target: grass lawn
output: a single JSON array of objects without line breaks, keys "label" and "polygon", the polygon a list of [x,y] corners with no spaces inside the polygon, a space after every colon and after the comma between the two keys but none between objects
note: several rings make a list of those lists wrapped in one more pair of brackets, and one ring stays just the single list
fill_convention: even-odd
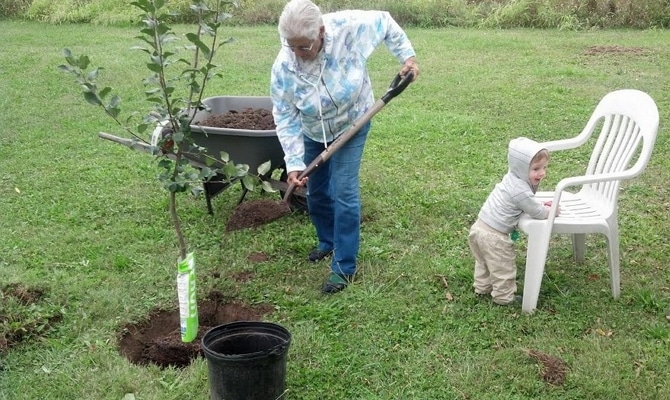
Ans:
[{"label": "grass lawn", "polygon": [[[670,146],[666,129],[670,107],[670,32],[666,30],[573,32],[532,30],[409,29],[422,71],[420,78],[374,117],[362,167],[363,224],[358,281],[341,294],[323,298],[317,290],[328,272],[328,263],[309,264],[305,257],[315,244],[313,228],[305,215],[288,216],[258,229],[225,233],[225,224],[240,193],[235,186],[214,199],[214,215],[208,215],[203,198],[179,197],[184,228],[197,258],[199,295],[215,290],[250,304],[271,304],[275,310],[265,318],[285,326],[292,334],[286,382],[287,399],[670,399],[670,255],[667,250],[670,200]],[[184,369],[134,365],[118,353],[117,338],[124,325],[141,320],[155,308],[176,308],[176,243],[167,212],[167,196],[155,176],[158,170],[151,156],[97,138],[98,131],[123,134],[101,111],[85,103],[71,77],[57,70],[64,46],[91,57],[93,65],[105,67],[101,81],[119,90],[126,110],[147,110],[141,83],[146,74],[142,53],[129,49],[137,44],[135,29],[0,21],[0,111],[0,290],[21,285],[41,295],[28,306],[4,294],[0,298],[0,329],[23,332],[23,343],[0,353],[0,399],[209,399],[206,360],[198,359]],[[619,205],[621,245],[622,295],[617,301],[611,297],[604,237],[589,236],[585,264],[573,265],[569,238],[556,236],[552,241],[537,311],[531,316],[475,298],[471,290],[473,262],[467,244],[467,233],[489,191],[506,171],[506,148],[510,139],[523,135],[542,141],[574,136],[581,130],[598,101],[609,91],[631,87],[649,92],[661,112],[661,128],[650,164],[642,176],[623,185]],[[237,27],[223,30],[238,41],[223,48],[217,60],[224,78],[212,81],[208,95],[268,95],[269,70],[279,45],[275,27]],[[585,168],[588,153],[554,154],[544,189]],[[378,98],[399,69],[387,51],[380,48],[368,64]],[[558,386],[543,382],[541,363],[527,354],[531,349],[566,361],[567,379]],[[519,292],[523,287],[525,239],[517,245]],[[242,272],[252,278],[243,282],[230,278]],[[251,261],[257,252],[269,255],[266,261]]]}]

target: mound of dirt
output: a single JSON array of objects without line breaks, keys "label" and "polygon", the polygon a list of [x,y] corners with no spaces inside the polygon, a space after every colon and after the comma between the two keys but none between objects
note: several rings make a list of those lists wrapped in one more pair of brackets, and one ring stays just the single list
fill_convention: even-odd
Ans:
[{"label": "mound of dirt", "polygon": [[258,227],[278,219],[292,212],[290,208],[284,201],[264,200],[255,200],[246,202],[240,203],[236,208],[226,224],[226,231],[231,231],[248,228]]},{"label": "mound of dirt", "polygon": [[163,368],[172,367],[182,368],[188,366],[195,358],[204,357],[200,344],[202,338],[209,329],[222,324],[238,321],[256,321],[261,320],[263,316],[274,310],[273,306],[268,304],[250,305],[225,298],[220,292],[212,292],[202,301],[198,302],[199,329],[196,339],[189,343],[182,342],[180,331],[179,310],[156,310],[149,315],[145,322],[127,325],[123,328],[118,341],[119,350],[131,363],[141,365],[154,364]]},{"label": "mound of dirt", "polygon": [[530,349],[525,351],[527,355],[541,363],[541,367],[540,374],[545,382],[555,386],[559,386],[564,384],[568,370],[567,363],[561,359],[532,349]]}]

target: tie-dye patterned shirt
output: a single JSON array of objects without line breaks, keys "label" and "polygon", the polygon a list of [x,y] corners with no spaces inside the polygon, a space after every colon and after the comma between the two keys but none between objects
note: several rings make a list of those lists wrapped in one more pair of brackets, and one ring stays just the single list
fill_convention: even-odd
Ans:
[{"label": "tie-dye patterned shirt", "polygon": [[383,42],[400,63],[416,55],[405,33],[388,12],[349,10],[323,15],[325,34],[323,47],[314,61],[303,61],[288,48],[283,45],[272,67],[270,90],[277,133],[284,151],[287,172],[305,170],[303,135],[319,142],[330,142],[343,133],[375,103],[366,66],[367,60],[378,45]]}]

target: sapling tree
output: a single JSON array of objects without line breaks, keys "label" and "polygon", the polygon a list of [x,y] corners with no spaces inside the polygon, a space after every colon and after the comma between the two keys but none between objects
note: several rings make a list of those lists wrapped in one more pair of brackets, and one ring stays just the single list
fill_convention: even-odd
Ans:
[{"label": "sapling tree", "polygon": [[[67,64],[58,66],[62,70],[75,76],[75,82],[81,86],[85,101],[100,108],[120,126],[127,136],[126,145],[148,149],[156,158],[161,172],[158,177],[169,194],[169,211],[179,245],[179,259],[185,259],[188,249],[177,210],[177,194],[183,192],[197,193],[202,190],[202,181],[215,178],[230,181],[240,179],[247,190],[254,190],[257,186],[268,192],[274,191],[270,184],[260,178],[268,173],[271,166],[269,161],[259,166],[255,174],[250,173],[248,165],[234,163],[225,151],[220,153],[218,159],[206,153],[206,149],[195,144],[191,135],[191,126],[197,110],[206,107],[202,102],[207,84],[212,78],[221,77],[214,62],[218,50],[233,39],[219,40],[219,31],[224,21],[232,16],[224,11],[229,7],[237,7],[237,2],[214,0],[193,0],[190,9],[198,17],[195,32],[185,34],[186,45],[179,47],[179,38],[167,22],[170,16],[164,0],[135,0],[131,4],[141,10],[142,24],[138,38],[142,44],[132,48],[146,53],[149,76],[143,80],[144,92],[150,108],[138,121],[135,113],[123,120],[121,116],[121,98],[109,87],[99,87],[98,82],[103,67],[91,67],[91,59],[85,55],[75,55],[67,48],[62,51]],[[157,140],[151,144],[148,133],[157,126],[161,130]],[[195,167],[193,160],[204,160]],[[190,57],[181,56],[181,52],[189,53]]]}]

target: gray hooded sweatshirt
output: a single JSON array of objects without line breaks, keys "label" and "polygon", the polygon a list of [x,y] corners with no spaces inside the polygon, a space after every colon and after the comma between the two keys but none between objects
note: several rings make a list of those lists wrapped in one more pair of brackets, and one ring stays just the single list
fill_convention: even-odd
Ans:
[{"label": "gray hooded sweatshirt", "polygon": [[523,136],[510,141],[508,151],[508,159],[509,169],[507,173],[490,194],[480,211],[478,217],[489,226],[503,233],[509,233],[514,230],[523,212],[535,219],[547,219],[549,210],[533,197],[538,188],[532,186],[529,179],[530,164],[535,155],[544,148],[538,143]]}]

